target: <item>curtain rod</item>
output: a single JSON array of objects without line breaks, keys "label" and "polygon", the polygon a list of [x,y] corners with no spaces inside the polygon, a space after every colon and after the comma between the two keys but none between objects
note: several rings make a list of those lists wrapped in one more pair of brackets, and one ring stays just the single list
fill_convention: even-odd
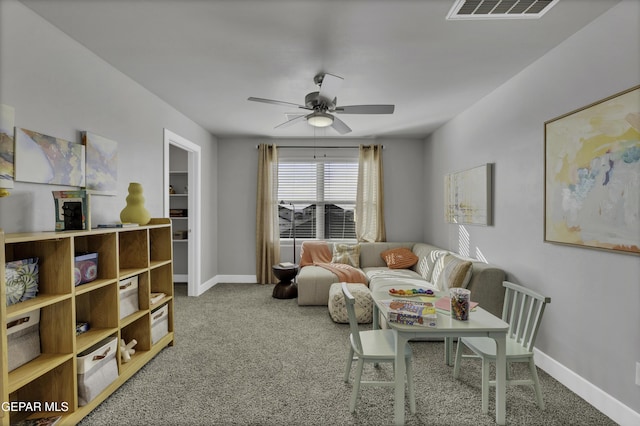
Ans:
[{"label": "curtain rod", "polygon": [[[359,149],[359,146],[311,146],[289,145],[277,145],[277,148],[281,148],[302,149]],[[373,145],[362,145],[365,147],[370,147]],[[256,149],[258,149],[260,145],[256,145]],[[384,145],[382,145],[382,149],[385,149]]]}]

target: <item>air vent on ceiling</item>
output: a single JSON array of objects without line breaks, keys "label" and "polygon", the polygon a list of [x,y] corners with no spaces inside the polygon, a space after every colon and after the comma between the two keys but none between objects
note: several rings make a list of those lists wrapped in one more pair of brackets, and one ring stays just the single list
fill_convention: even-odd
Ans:
[{"label": "air vent on ceiling", "polygon": [[453,6],[447,16],[447,20],[473,20],[496,19],[539,19],[560,0],[456,0]]}]

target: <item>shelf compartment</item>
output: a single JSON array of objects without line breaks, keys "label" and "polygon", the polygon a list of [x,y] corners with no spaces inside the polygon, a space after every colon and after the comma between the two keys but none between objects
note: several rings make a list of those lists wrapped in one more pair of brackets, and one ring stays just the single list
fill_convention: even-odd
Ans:
[{"label": "shelf compartment", "polygon": [[[118,259],[116,255],[117,241],[117,233],[105,233],[101,234],[94,234],[74,237],[74,253],[98,253],[98,274],[97,279],[115,279],[118,275]],[[79,287],[89,284],[81,284]]]},{"label": "shelf compartment", "polygon": [[42,352],[56,354],[69,354],[74,352],[75,334],[75,324],[74,320],[72,299],[69,298],[58,303],[41,308],[40,315],[40,336]]},{"label": "shelf compartment", "polygon": [[170,261],[172,258],[172,246],[165,243],[171,239],[172,231],[170,227],[164,227],[160,228],[149,228],[150,250],[150,260],[152,263],[160,261]]},{"label": "shelf compartment", "polygon": [[57,294],[68,294],[72,293],[73,281],[72,242],[71,237],[61,237],[35,241],[9,242],[5,243],[5,262],[37,257],[38,261],[39,274],[38,295]]},{"label": "shelf compartment", "polygon": [[[68,411],[74,410],[75,392],[75,367],[72,354],[68,358],[34,380],[17,389],[14,394],[22,401],[57,402],[57,406],[61,408],[63,402],[68,403]],[[57,416],[65,413],[57,412]]]},{"label": "shelf compartment", "polygon": [[73,323],[72,306],[72,298],[67,298],[57,303],[40,307],[40,315],[39,330],[41,355],[10,372],[8,376],[9,392],[13,392],[51,369],[56,367],[74,354],[74,341],[70,327]]},{"label": "shelf compartment", "polygon": [[121,328],[120,337],[127,344],[135,339],[137,343],[134,348],[135,352],[131,357],[130,361],[126,363],[122,362],[121,358],[119,359],[120,369],[121,373],[135,365],[142,360],[148,358],[145,356],[151,348],[151,323],[149,314],[149,310],[145,312],[127,325]]},{"label": "shelf compartment", "polygon": [[164,293],[168,296],[173,296],[173,272],[171,263],[167,263],[156,268],[150,270],[150,292],[160,292]]},{"label": "shelf compartment", "polygon": [[76,322],[88,322],[90,329],[86,332],[75,336],[76,340],[76,351],[79,352],[98,342],[104,338],[116,333],[119,325],[118,310],[118,288],[114,281],[112,285],[100,287],[88,292],[76,296],[75,302],[76,310]]},{"label": "shelf compartment", "polygon": [[36,381],[42,376],[68,361],[73,359],[74,354],[59,354],[43,353],[32,361],[8,373],[8,389],[10,394],[32,382]]},{"label": "shelf compartment", "polygon": [[134,229],[122,230],[118,232],[119,244],[119,266],[121,274],[123,270],[134,268],[147,268],[149,264],[148,229]]},{"label": "shelf compartment", "polygon": [[[149,310],[150,289],[149,276],[149,272],[146,270],[138,274],[128,277],[129,278],[136,276],[137,278],[137,288],[138,310]],[[120,297],[122,296],[121,291],[121,286],[123,282],[124,277],[120,280],[118,288],[118,302],[121,310],[123,305],[121,303]],[[123,291],[126,289],[122,289]]]}]

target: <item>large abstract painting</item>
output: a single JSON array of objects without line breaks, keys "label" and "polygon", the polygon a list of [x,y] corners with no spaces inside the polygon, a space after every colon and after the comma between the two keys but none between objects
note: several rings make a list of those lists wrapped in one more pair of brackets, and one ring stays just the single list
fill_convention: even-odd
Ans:
[{"label": "large abstract painting", "polygon": [[635,87],[549,121],[545,122],[545,241],[613,251],[623,253],[640,254],[640,86]]},{"label": "large abstract painting", "polygon": [[85,186],[85,147],[81,144],[68,141],[21,128],[15,128],[15,181],[75,186]]},{"label": "large abstract painting", "polygon": [[471,169],[445,175],[445,186],[444,190],[445,196],[445,220],[449,223],[481,225],[492,225],[492,213],[491,208],[492,164],[486,164]]},{"label": "large abstract painting", "polygon": [[117,146],[117,142],[111,140],[90,132],[82,132],[82,140],[86,150],[86,188],[89,193],[101,195],[117,195],[117,169],[118,163]]}]

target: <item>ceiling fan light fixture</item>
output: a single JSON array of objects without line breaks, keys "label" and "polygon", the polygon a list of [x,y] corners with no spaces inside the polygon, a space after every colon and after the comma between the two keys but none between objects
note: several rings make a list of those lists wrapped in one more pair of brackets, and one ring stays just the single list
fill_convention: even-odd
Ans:
[{"label": "ceiling fan light fixture", "polygon": [[315,112],[307,116],[307,120],[310,125],[316,127],[327,127],[332,125],[334,119],[332,115],[322,112]]}]

